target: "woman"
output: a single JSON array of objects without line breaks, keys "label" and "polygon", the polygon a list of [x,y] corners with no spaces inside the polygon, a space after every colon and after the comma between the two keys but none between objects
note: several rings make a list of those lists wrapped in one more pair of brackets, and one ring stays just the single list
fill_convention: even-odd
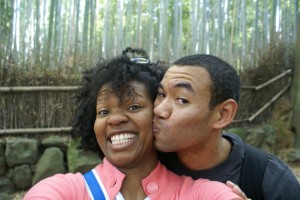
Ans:
[{"label": "woman", "polygon": [[[56,175],[37,183],[26,195],[24,199],[129,199],[221,199],[241,199],[228,187],[221,183],[203,179],[195,181],[188,177],[180,177],[169,171],[158,161],[157,153],[153,145],[152,123],[153,113],[153,103],[156,96],[158,85],[165,71],[163,66],[158,63],[150,63],[146,54],[143,50],[127,48],[120,57],[99,64],[85,75],[85,83],[78,98],[79,106],[76,111],[73,124],[74,130],[72,135],[81,137],[82,146],[98,152],[103,161],[91,171],[84,175],[78,173],[74,174]],[[135,58],[130,58],[129,54],[138,54],[143,57]]]}]

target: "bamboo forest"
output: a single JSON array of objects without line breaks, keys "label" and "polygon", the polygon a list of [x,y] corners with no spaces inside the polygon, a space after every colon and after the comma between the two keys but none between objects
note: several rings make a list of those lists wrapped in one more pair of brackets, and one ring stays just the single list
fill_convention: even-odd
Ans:
[{"label": "bamboo forest", "polygon": [[[140,175],[131,174],[122,188],[128,188],[140,185],[129,181],[143,176],[142,183],[155,192],[161,187],[154,182],[148,183],[148,162],[157,158],[149,154],[156,152],[148,147],[155,138],[150,135],[152,130],[158,142],[157,135],[168,138],[169,151],[175,151],[176,142],[182,150],[176,155],[189,155],[196,160],[209,159],[201,165],[189,158],[182,160],[173,154],[178,160],[174,162],[179,166],[186,161],[196,167],[181,166],[188,173],[200,166],[206,169],[195,171],[195,175],[215,172],[232,164],[234,171],[221,172],[215,176],[225,178],[225,173],[232,175],[234,182],[243,179],[258,187],[250,188],[250,193],[267,191],[268,199],[300,199],[290,192],[285,191],[290,185],[286,183],[287,166],[280,166],[280,171],[274,167],[280,162],[261,155],[244,144],[248,143],[267,152],[277,156],[290,166],[300,184],[300,17],[299,0],[0,0],[0,199],[20,200],[33,185],[43,179],[58,173],[78,172],[85,173],[92,168],[101,170],[99,154],[79,147],[96,147],[105,143],[104,152],[109,152],[109,158],[122,165],[121,169],[133,172],[128,166],[136,166]],[[158,116],[145,93],[156,94],[155,84],[146,77],[150,70],[141,70],[151,88],[146,87],[136,70],[122,63],[127,71],[111,79],[130,80],[129,84],[118,83],[116,95],[114,86],[110,87],[106,74],[114,74],[115,67],[99,76],[103,62],[121,54],[128,47],[145,49],[152,63],[159,61],[167,67],[183,56],[195,54],[212,54],[224,60],[235,68],[239,77],[229,75],[228,69],[215,72],[221,66],[213,61],[203,62],[203,70],[185,69],[170,71],[160,86],[165,99],[173,99],[162,103],[161,113],[167,113],[168,119]],[[66,185],[62,188],[55,180],[52,185],[62,190],[59,195],[68,194],[72,190],[87,194],[84,188],[76,189],[65,180]],[[122,172],[122,179],[110,176],[113,190],[121,186],[126,174]],[[150,192],[138,186],[137,194],[143,195],[144,199],[153,199]],[[159,127],[152,126],[152,115],[167,123]],[[268,195],[274,193],[294,195],[292,198],[274,198]],[[136,165],[143,162],[139,153],[147,157],[142,170]],[[270,184],[270,180],[281,180],[286,182],[276,182],[280,189]],[[50,194],[47,187],[40,187],[40,193]],[[113,175],[121,178],[119,171],[112,166]],[[96,124],[93,114],[99,122],[94,131],[88,127]],[[245,163],[255,163],[244,169],[238,167]],[[74,185],[80,187],[81,182],[76,178]],[[181,97],[181,93],[189,93],[188,98]],[[243,159],[246,154],[257,158]],[[161,134],[155,134],[161,129],[168,130]],[[206,73],[205,69],[212,67],[211,72]],[[158,74],[151,69],[150,75]],[[237,81],[228,81],[229,76]],[[77,137],[71,134],[75,130]],[[252,176],[259,170],[258,176]],[[83,82],[90,82],[86,87]]]},{"label": "bamboo forest", "polygon": [[[248,63],[248,66],[255,67],[260,56],[267,50],[277,45],[284,45],[288,47],[284,56],[288,57],[290,51],[294,51],[297,32],[297,22],[299,10],[298,0],[160,0],[143,1],[139,0],[51,0],[1,0],[0,7],[0,65],[21,68],[26,70],[31,69],[47,69],[60,68],[63,73],[67,69],[77,72],[87,68],[100,59],[104,59],[119,53],[128,46],[144,48],[148,52],[151,59],[171,62],[184,55],[195,53],[207,53],[214,54],[231,63],[239,69],[243,69],[243,63]],[[289,59],[287,57],[286,61],[288,66]]]}]

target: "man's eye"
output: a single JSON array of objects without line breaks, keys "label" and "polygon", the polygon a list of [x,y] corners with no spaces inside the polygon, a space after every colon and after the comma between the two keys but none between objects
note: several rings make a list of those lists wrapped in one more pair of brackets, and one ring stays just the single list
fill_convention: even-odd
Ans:
[{"label": "man's eye", "polygon": [[176,101],[181,104],[185,104],[190,102],[189,101],[183,98],[178,98]]},{"label": "man's eye", "polygon": [[161,92],[158,92],[157,95],[159,97],[165,97],[165,94]]}]

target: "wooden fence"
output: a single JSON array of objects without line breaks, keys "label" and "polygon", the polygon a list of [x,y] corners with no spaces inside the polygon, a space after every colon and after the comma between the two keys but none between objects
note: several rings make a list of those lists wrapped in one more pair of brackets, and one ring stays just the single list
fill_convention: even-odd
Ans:
[{"label": "wooden fence", "polygon": [[[59,133],[71,131],[71,123],[72,117],[75,107],[75,99],[79,86],[32,86],[28,87],[0,87],[0,136],[16,134],[29,134],[52,133]],[[259,118],[265,112],[267,112],[277,99],[283,95],[290,88],[290,77],[292,70],[288,69],[277,76],[257,86],[242,86],[241,95],[241,99],[239,103],[239,109],[234,123],[248,122],[252,123],[256,120],[261,120],[265,117]]]}]

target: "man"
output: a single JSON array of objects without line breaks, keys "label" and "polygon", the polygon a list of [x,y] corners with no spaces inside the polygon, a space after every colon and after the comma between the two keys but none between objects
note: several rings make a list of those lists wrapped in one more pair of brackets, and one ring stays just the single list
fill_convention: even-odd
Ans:
[{"label": "man", "polygon": [[272,200],[279,199],[300,199],[300,187],[296,178],[287,165],[273,155],[264,152],[244,143],[237,135],[227,133],[223,133],[223,128],[229,125],[232,121],[236,113],[238,107],[237,103],[239,98],[240,83],[239,78],[236,72],[229,64],[214,56],[210,55],[200,55],[198,54],[184,57],[174,62],[167,71],[159,87],[158,95],[155,104],[153,126],[153,131],[155,138],[155,145],[161,152],[177,152],[175,153],[161,154],[161,160],[165,165],[176,173],[191,176],[195,179],[200,178],[206,178],[223,182],[230,181],[240,186],[242,190],[246,193],[247,197],[253,199],[268,199]]}]

